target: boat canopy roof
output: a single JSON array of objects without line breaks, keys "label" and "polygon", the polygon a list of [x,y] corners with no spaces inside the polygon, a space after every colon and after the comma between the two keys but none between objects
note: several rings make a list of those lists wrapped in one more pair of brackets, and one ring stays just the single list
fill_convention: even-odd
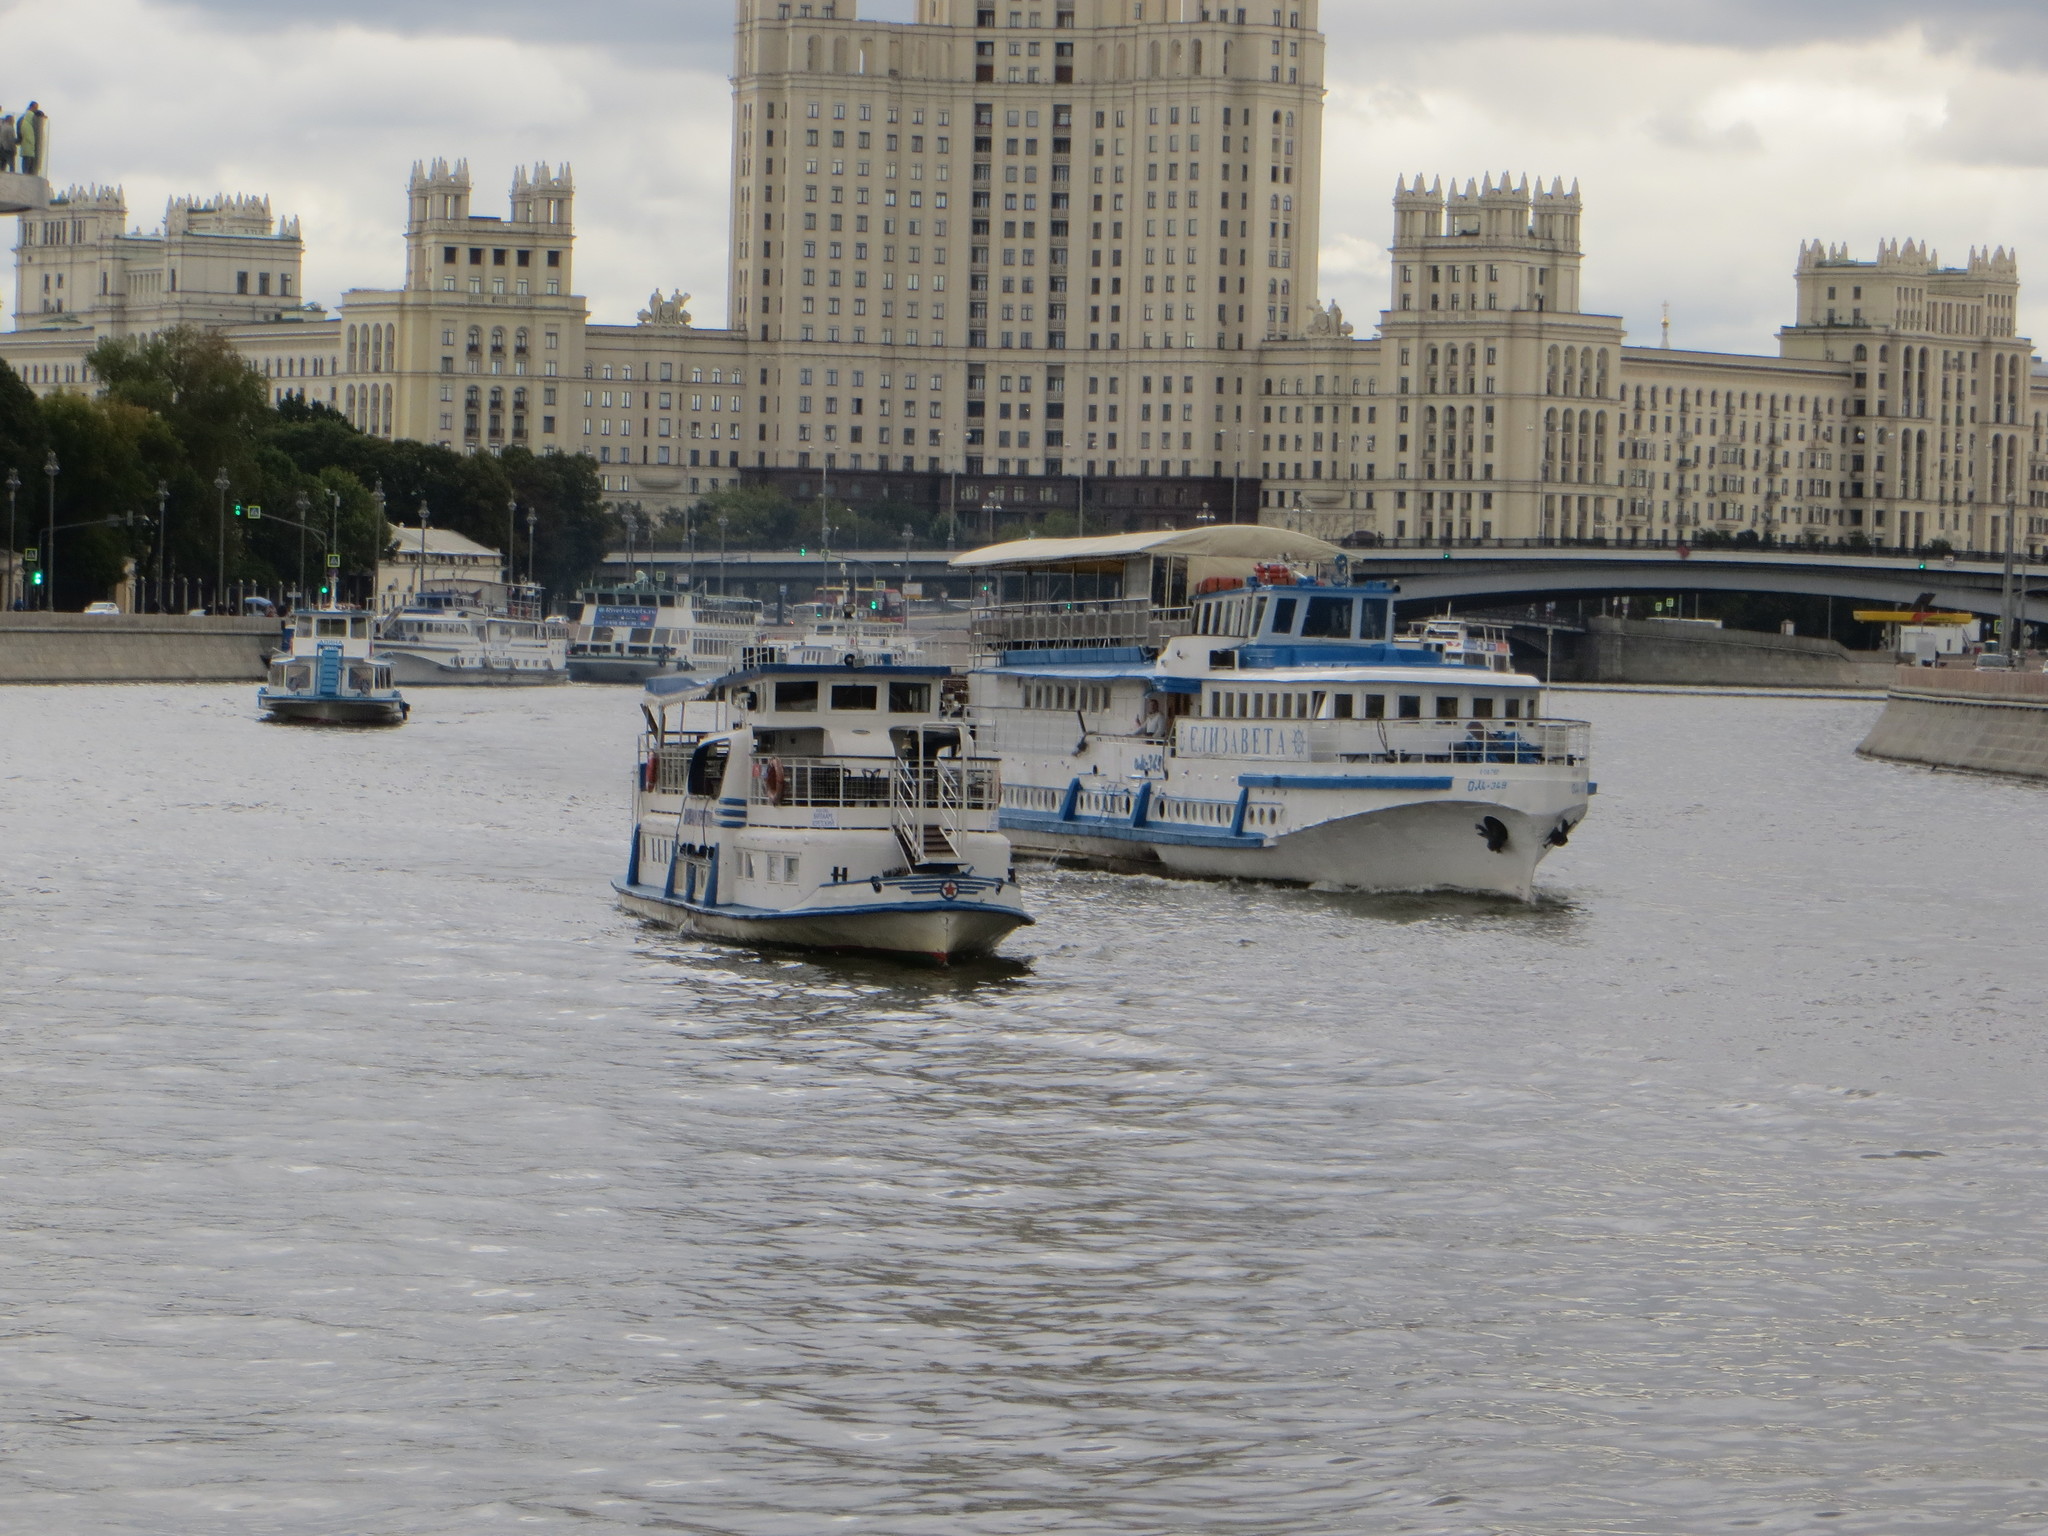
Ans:
[{"label": "boat canopy roof", "polygon": [[892,680],[913,679],[939,680],[951,675],[951,668],[943,666],[910,666],[863,662],[856,665],[775,663],[750,666],[709,680],[702,686],[709,687],[739,686],[756,679],[806,677],[843,679],[875,675]]},{"label": "boat canopy roof", "polygon": [[1120,560],[1147,555],[1234,558],[1280,563],[1290,561],[1315,562],[1331,560],[1343,553],[1337,546],[1305,534],[1259,524],[1218,524],[1194,528],[1083,538],[1029,539],[998,544],[957,555],[949,564],[958,569],[991,569],[1009,567],[1041,567]]}]

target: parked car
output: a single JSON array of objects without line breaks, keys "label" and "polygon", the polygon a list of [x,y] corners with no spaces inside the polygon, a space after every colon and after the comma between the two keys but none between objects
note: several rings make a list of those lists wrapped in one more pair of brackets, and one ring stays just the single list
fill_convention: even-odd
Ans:
[{"label": "parked car", "polygon": [[82,611],[86,615],[119,615],[122,611],[116,603],[109,601],[97,601],[89,603]]}]

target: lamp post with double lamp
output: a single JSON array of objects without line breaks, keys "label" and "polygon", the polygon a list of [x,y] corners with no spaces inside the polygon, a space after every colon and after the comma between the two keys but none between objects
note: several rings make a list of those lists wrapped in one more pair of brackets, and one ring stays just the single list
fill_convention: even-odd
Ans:
[{"label": "lamp post with double lamp", "polygon": [[530,505],[525,516],[528,529],[528,585],[536,584],[536,542],[537,512]]},{"label": "lamp post with double lamp", "polygon": [[[911,549],[913,537],[913,529],[906,523],[900,530],[904,543],[903,583],[906,590],[910,582],[911,564]],[[906,622],[907,620],[907,596],[906,598]]]},{"label": "lamp post with double lamp", "polygon": [[720,534],[720,562],[719,591],[721,596],[727,593],[727,560],[729,525],[729,516],[721,512],[717,518]]},{"label": "lamp post with double lamp", "polygon": [[53,449],[47,453],[44,469],[48,486],[47,525],[42,567],[47,596],[45,607],[49,611],[55,612],[54,553],[55,510],[55,485],[61,468]]},{"label": "lamp post with double lamp", "polygon": [[232,481],[223,465],[219,470],[213,483],[218,493],[218,529],[216,582],[211,606],[218,611],[225,585],[226,499]]},{"label": "lamp post with double lamp", "polygon": [[294,502],[299,533],[298,572],[295,606],[304,603],[306,598],[305,563],[305,545],[310,502],[306,493],[301,491],[296,494]]},{"label": "lamp post with double lamp", "polygon": [[17,470],[10,466],[4,483],[8,497],[9,524],[8,529],[8,547],[11,558],[8,588],[0,596],[4,601],[4,606],[9,609],[19,600],[19,583],[21,572],[21,563],[16,537],[16,502],[21,483]]},{"label": "lamp post with double lamp", "polygon": [[507,501],[508,531],[504,570],[505,582],[508,588],[516,582],[517,567],[516,560],[516,527],[518,504],[515,498]]}]

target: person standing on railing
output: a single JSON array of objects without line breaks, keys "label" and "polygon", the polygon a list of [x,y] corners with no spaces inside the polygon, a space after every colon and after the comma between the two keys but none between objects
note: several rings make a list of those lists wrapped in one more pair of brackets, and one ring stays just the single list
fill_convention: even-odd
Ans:
[{"label": "person standing on railing", "polygon": [[0,114],[0,173],[13,173],[15,169],[19,140],[15,117],[10,113]]}]

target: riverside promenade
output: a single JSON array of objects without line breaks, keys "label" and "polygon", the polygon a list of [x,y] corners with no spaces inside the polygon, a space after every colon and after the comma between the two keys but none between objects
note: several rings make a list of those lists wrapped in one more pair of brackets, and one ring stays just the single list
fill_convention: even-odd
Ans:
[{"label": "riverside promenade", "polygon": [[1901,762],[2048,779],[2048,673],[1902,667],[1895,670],[1884,712],[1858,749],[1864,755]]},{"label": "riverside promenade", "polygon": [[0,684],[118,682],[260,682],[266,675],[266,656],[280,642],[280,622],[275,618],[0,612]]}]

